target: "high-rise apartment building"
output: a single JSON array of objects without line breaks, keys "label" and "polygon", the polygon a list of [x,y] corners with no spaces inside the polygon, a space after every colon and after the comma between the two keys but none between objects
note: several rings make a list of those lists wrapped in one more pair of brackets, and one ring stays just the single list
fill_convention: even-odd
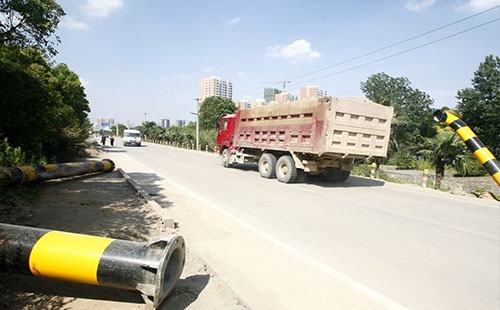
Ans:
[{"label": "high-rise apartment building", "polygon": [[325,90],[320,89],[315,86],[311,85],[309,85],[301,88],[301,92],[300,97],[301,99],[312,98],[319,98],[326,97],[327,95],[327,91]]},{"label": "high-rise apartment building", "polygon": [[170,119],[161,119],[161,127],[166,128],[170,128]]},{"label": "high-rise apartment building", "polygon": [[184,120],[176,120],[175,122],[175,126],[178,127],[185,127],[186,123],[186,121]]},{"label": "high-rise apartment building", "polygon": [[218,77],[211,77],[207,78],[201,78],[200,81],[199,94],[200,102],[203,103],[206,98],[214,96],[220,97],[224,99],[232,99],[232,91],[233,91],[231,82],[222,80]]},{"label": "high-rise apartment building", "polygon": [[276,103],[289,101],[293,101],[297,99],[293,94],[289,93],[278,93],[280,94],[275,94],[275,96],[274,100]]},{"label": "high-rise apartment building", "polygon": [[274,88],[264,88],[264,98],[266,103],[270,103],[270,102],[275,100],[275,95],[280,93],[282,92],[278,89]]}]

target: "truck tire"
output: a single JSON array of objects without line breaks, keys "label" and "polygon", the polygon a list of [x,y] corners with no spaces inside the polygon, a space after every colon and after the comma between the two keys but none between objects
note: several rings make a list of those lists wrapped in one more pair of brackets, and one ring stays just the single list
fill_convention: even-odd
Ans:
[{"label": "truck tire", "polygon": [[276,168],[277,160],[276,156],[270,153],[264,153],[260,158],[258,164],[259,173],[261,177],[269,179],[272,178],[276,178]]},{"label": "truck tire", "polygon": [[339,182],[343,182],[347,180],[348,179],[350,175],[350,171],[342,170],[340,170],[340,173]]},{"label": "truck tire", "polygon": [[224,149],[221,155],[221,162],[223,167],[227,168],[231,168],[232,166],[232,164],[228,161],[230,160],[228,148]]},{"label": "truck tire", "polygon": [[294,162],[291,156],[287,155],[282,155],[278,160],[276,166],[276,173],[278,181],[285,183],[292,183],[296,181],[298,173]]}]

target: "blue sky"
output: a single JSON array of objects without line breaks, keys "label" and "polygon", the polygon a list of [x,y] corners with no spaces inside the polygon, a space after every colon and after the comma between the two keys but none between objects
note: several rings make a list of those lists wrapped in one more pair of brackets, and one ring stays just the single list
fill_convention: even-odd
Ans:
[{"label": "blue sky", "polygon": [[[140,124],[147,112],[147,119],[159,122],[161,118],[193,120],[189,112],[194,111],[200,77],[217,76],[233,82],[233,99],[262,99],[264,86],[280,87],[277,81],[294,77],[357,56],[438,27],[500,4],[500,0],[325,1],[198,1],[66,0],[60,2],[67,14],[60,25],[58,33],[62,40],[55,60],[66,64],[82,78],[91,107],[91,122],[100,117],[111,117],[121,123]],[[406,76],[415,88],[428,92],[435,100],[435,106],[455,106],[455,91],[468,86],[479,63],[489,54],[500,55],[500,22],[496,22],[438,43],[379,62],[309,83],[304,83],[309,79],[335,72],[392,54],[492,20],[500,17],[499,8],[461,23],[401,45],[361,59],[292,81],[287,88],[297,95],[301,86],[311,84],[327,90],[333,96],[361,96],[360,85],[371,74],[383,72],[395,77]]]}]

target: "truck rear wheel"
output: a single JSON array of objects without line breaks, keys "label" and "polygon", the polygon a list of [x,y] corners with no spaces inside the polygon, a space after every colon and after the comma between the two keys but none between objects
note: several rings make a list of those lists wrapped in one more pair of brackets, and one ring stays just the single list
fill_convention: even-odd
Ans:
[{"label": "truck rear wheel", "polygon": [[232,164],[230,162],[230,158],[228,149],[227,148],[223,150],[221,158],[221,162],[223,167],[228,168],[232,167]]},{"label": "truck rear wheel", "polygon": [[276,173],[278,181],[285,183],[292,183],[296,181],[298,173],[294,162],[291,156],[287,155],[282,155],[278,160],[276,166]]},{"label": "truck rear wheel", "polygon": [[276,168],[277,160],[276,158],[273,154],[269,153],[265,153],[260,157],[258,165],[259,172],[261,177],[266,178],[276,178]]}]

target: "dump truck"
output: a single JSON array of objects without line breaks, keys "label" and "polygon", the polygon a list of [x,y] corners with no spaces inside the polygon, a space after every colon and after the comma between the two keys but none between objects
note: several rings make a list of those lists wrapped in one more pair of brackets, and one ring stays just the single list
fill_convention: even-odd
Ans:
[{"label": "dump truck", "polygon": [[275,178],[284,183],[292,183],[302,179],[307,175],[318,175],[329,181],[340,182],[347,180],[353,167],[366,160],[386,158],[388,148],[393,108],[377,104],[363,97],[325,97],[271,104],[253,109],[238,110],[233,114],[222,116],[218,124],[217,149],[223,166],[227,168],[236,164],[257,163],[260,176],[264,178]]}]

